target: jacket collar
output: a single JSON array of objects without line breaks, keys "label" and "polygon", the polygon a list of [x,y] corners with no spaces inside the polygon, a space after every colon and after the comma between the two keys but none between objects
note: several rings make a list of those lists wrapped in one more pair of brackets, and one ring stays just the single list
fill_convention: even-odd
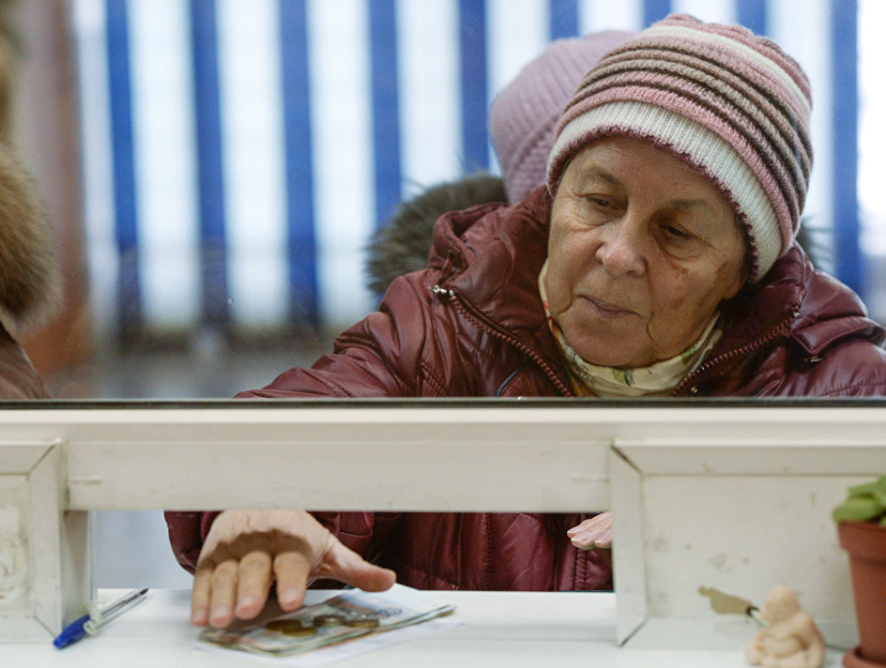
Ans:
[{"label": "jacket collar", "polygon": [[[456,291],[478,311],[526,344],[538,348],[557,368],[562,367],[554,340],[548,329],[537,288],[537,278],[547,255],[551,198],[542,186],[516,206],[490,204],[448,214],[435,226],[431,265],[441,270],[441,284]],[[802,249],[796,243],[774,265],[759,284],[747,287],[723,307],[724,335],[708,359],[740,349],[782,330],[810,355],[817,355],[843,337],[860,336],[880,345],[886,338],[886,330],[868,318],[865,306],[854,292],[834,278],[815,269]]]},{"label": "jacket collar", "polygon": [[548,327],[537,285],[538,276],[546,259],[551,199],[543,185],[521,202],[513,206],[490,204],[447,214],[436,224],[430,265],[440,270],[441,286],[453,290],[491,325],[541,354],[565,384],[569,382],[556,343]]},{"label": "jacket collar", "polygon": [[781,327],[787,327],[787,335],[809,355],[817,355],[844,337],[861,336],[879,345],[886,339],[886,331],[878,324],[867,317],[866,307],[852,290],[831,276],[815,269],[800,246],[794,243],[785,255],[777,261],[758,286],[749,286],[734,300],[724,308],[725,322],[725,335],[711,355],[741,347]]}]

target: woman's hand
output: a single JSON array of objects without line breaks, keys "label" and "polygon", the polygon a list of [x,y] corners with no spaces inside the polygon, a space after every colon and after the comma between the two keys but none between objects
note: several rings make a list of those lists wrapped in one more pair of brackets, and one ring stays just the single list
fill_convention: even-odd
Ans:
[{"label": "woman's hand", "polygon": [[580,549],[587,550],[594,547],[603,548],[611,548],[613,540],[612,523],[611,513],[607,511],[597,515],[568,530],[567,535],[571,540],[573,545]]},{"label": "woman's hand", "polygon": [[194,625],[224,628],[236,618],[251,619],[257,616],[266,603],[271,586],[275,580],[278,602],[283,610],[291,611],[301,607],[308,582],[320,577],[329,577],[368,591],[382,591],[392,587],[396,578],[395,572],[366,563],[361,557],[345,546],[306,511],[264,510],[260,511],[225,511],[217,517],[210,530],[202,549],[195,574],[192,596],[191,620]]}]

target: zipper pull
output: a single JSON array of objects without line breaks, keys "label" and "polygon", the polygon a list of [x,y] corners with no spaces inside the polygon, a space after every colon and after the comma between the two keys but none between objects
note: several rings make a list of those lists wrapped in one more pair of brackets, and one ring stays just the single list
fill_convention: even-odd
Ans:
[{"label": "zipper pull", "polygon": [[454,291],[450,290],[444,288],[439,285],[435,285],[429,288],[431,292],[442,300],[448,300],[454,298],[455,294]]}]

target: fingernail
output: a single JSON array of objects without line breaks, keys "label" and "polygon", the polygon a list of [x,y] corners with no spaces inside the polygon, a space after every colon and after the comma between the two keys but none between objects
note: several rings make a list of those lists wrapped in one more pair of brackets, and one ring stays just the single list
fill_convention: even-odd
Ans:
[{"label": "fingernail", "polygon": [[201,608],[192,612],[191,620],[193,624],[201,626],[207,624],[207,611],[205,608]]},{"label": "fingernail", "polygon": [[212,611],[210,615],[210,619],[216,621],[222,620],[226,619],[229,614],[229,609],[225,606],[216,606]]},{"label": "fingernail", "polygon": [[295,589],[287,589],[281,592],[278,592],[278,597],[281,605],[286,606],[293,604],[296,601],[298,593]]},{"label": "fingernail", "polygon": [[245,595],[239,599],[237,607],[238,611],[241,611],[248,608],[253,607],[258,604],[258,599],[252,595]]}]

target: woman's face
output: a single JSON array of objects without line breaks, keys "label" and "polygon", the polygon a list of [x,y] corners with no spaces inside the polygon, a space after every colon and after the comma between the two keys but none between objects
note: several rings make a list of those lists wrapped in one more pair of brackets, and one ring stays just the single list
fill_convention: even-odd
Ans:
[{"label": "woman's face", "polygon": [[591,143],[572,159],[561,180],[552,208],[546,284],[550,311],[572,348],[585,360],[596,365],[636,369],[676,356],[699,338],[722,300],[733,297],[745,283],[745,244],[731,207],[710,181],[666,152],[631,137],[609,137]]}]

